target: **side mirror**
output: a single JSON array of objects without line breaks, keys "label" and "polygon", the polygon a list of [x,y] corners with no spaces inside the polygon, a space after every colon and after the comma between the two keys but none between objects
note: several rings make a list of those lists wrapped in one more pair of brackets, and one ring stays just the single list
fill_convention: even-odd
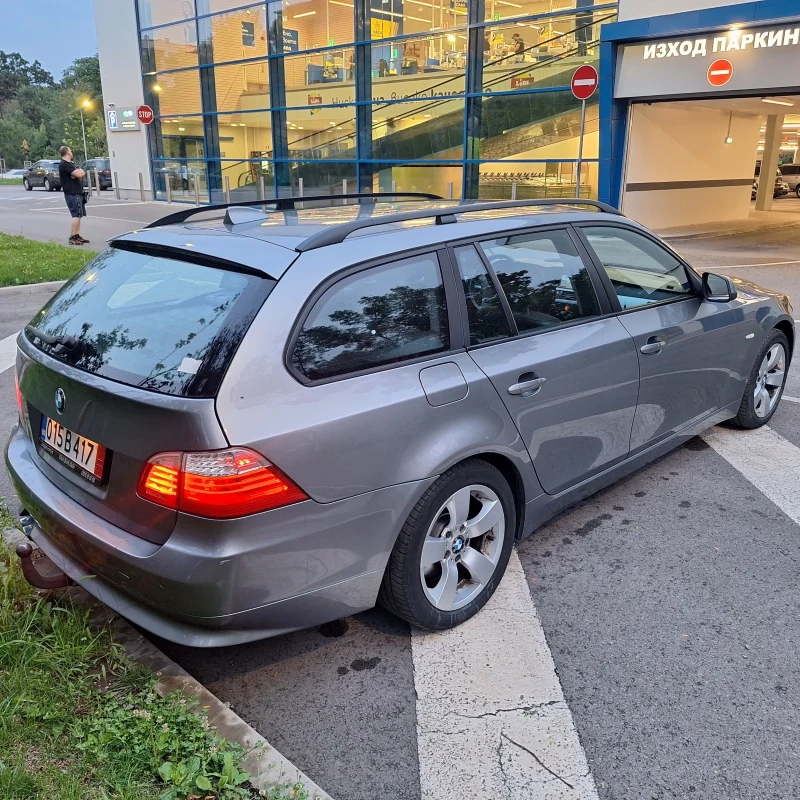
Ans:
[{"label": "side mirror", "polygon": [[735,300],[738,295],[735,285],[731,279],[724,276],[706,272],[702,277],[704,298],[710,302],[726,303]]}]

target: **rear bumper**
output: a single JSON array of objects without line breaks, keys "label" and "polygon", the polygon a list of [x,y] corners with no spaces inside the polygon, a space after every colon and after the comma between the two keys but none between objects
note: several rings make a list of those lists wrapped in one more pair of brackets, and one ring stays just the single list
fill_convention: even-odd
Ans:
[{"label": "rear bumper", "polygon": [[34,521],[27,535],[56,565],[98,599],[134,623],[163,638],[191,646],[206,647],[241,643],[316,625],[373,607],[395,537],[416,501],[432,480],[387,488],[326,505],[311,501],[224,523],[182,515],[171,537],[161,546],[135,536],[94,515],[51,483],[35,464],[23,433],[16,427],[6,448],[6,461],[15,490]]}]

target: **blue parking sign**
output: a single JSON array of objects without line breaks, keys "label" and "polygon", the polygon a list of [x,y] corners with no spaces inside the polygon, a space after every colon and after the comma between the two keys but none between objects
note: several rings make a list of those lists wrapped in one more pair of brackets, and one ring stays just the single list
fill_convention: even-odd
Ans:
[{"label": "blue parking sign", "polygon": [[119,124],[117,111],[112,109],[107,111],[108,121],[108,125],[109,129],[114,130],[119,130]]}]

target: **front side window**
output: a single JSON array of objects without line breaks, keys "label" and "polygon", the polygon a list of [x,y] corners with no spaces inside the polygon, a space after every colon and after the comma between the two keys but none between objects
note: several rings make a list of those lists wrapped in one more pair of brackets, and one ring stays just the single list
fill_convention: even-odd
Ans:
[{"label": "front side window", "polygon": [[597,226],[581,228],[598,260],[609,277],[623,310],[674,299],[693,294],[693,288],[685,268],[676,257],[652,240],[637,232],[621,228]]},{"label": "front side window", "polygon": [[508,320],[501,304],[499,296],[484,264],[474,247],[470,245],[455,250],[461,280],[465,297],[470,334],[470,344],[476,345],[508,337],[511,333]]},{"label": "front side window", "polygon": [[520,333],[551,327],[581,319],[599,316],[601,312],[596,294],[587,270],[566,230],[550,231],[509,236],[480,243],[503,289]]},{"label": "front side window", "polygon": [[437,257],[433,254],[425,254],[360,272],[343,279],[327,290],[307,317],[292,353],[292,363],[297,370],[311,380],[318,380],[445,351],[449,348],[448,320],[443,282]]}]

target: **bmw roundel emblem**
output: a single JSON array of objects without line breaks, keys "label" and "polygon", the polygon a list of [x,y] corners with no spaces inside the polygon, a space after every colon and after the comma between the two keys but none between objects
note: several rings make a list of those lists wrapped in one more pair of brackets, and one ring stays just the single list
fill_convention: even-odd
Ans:
[{"label": "bmw roundel emblem", "polygon": [[63,413],[66,407],[66,399],[65,394],[62,388],[57,388],[55,395],[55,406],[58,413],[61,414]]}]

